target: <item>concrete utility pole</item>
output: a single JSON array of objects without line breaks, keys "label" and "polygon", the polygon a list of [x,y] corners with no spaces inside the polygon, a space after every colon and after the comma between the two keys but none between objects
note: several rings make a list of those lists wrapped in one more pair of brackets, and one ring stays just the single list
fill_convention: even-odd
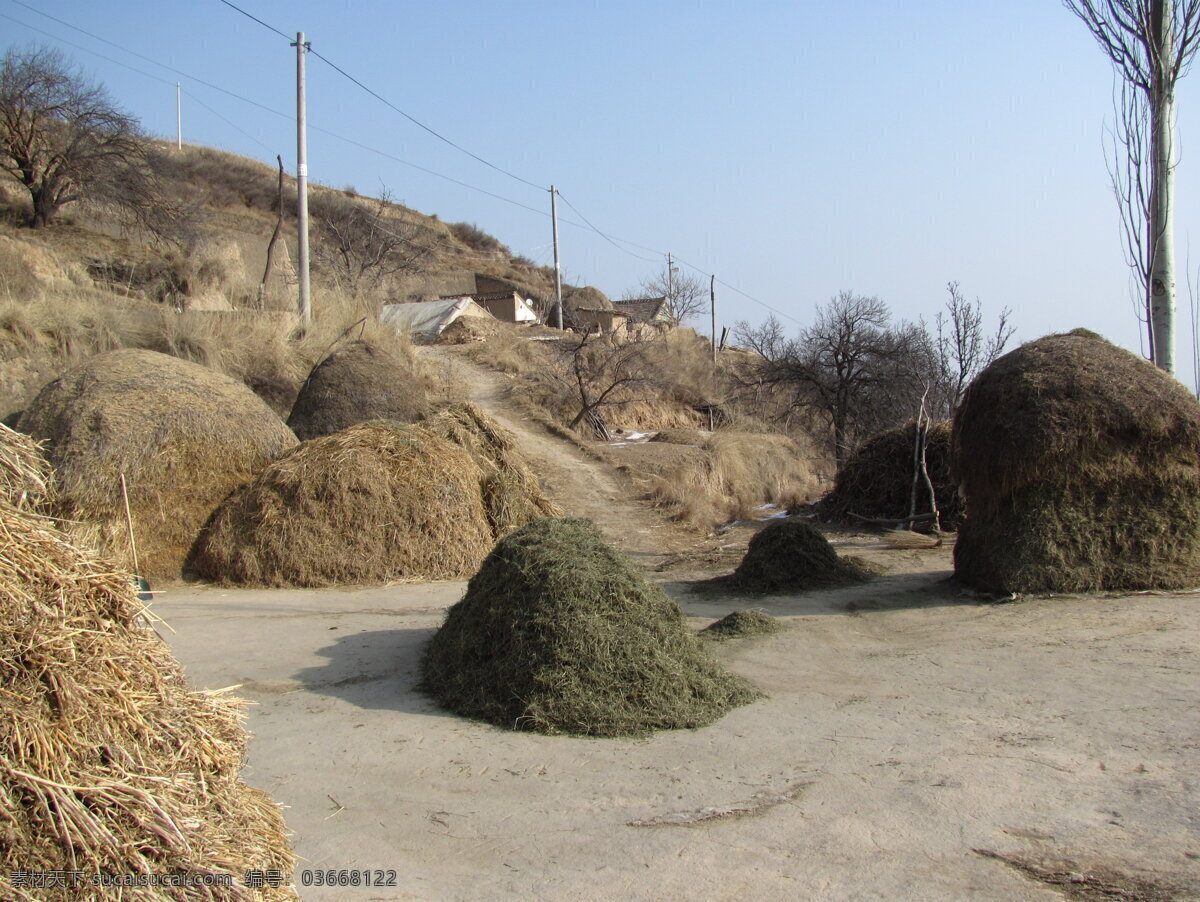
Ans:
[{"label": "concrete utility pole", "polygon": [[555,309],[554,319],[555,327],[562,331],[563,327],[562,294],[556,205],[556,186],[550,185],[551,203],[553,247],[555,278]]},{"label": "concrete utility pole", "polygon": [[305,54],[310,44],[306,42],[304,32],[297,32],[297,40],[294,45],[297,49],[297,180],[298,194],[297,207],[298,229],[299,309],[301,323],[308,324],[311,320],[308,217],[307,178],[306,104]]},{"label": "concrete utility pole", "polygon": [[715,301],[715,274],[710,277],[710,302],[711,324],[712,333],[711,337],[712,347],[712,354],[714,362],[717,360],[717,347],[716,324]]},{"label": "concrete utility pole", "polygon": [[181,85],[177,81],[176,86],[177,125],[177,150],[182,150],[181,114]]}]

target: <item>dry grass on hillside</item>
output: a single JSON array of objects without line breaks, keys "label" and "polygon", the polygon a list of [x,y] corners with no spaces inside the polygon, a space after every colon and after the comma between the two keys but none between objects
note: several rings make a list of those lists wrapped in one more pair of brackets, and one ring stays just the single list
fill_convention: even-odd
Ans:
[{"label": "dry grass on hillside", "polygon": [[777,434],[719,430],[706,436],[700,446],[656,442],[600,446],[607,458],[620,466],[676,519],[692,527],[707,530],[733,520],[751,518],[756,508],[768,504],[788,506],[809,501],[820,491],[822,464],[811,445]]},{"label": "dry grass on hillside", "polygon": [[412,367],[428,389],[436,381],[413,355],[407,338],[378,323],[373,303],[323,291],[314,300],[314,320],[306,329],[298,327],[294,315],[276,311],[177,311],[171,307],[116,295],[97,288],[73,266],[39,244],[5,238],[0,244],[0,417],[23,409],[41,387],[67,369],[100,353],[125,348],[153,350],[200,364],[244,382],[285,418],[306,376],[342,340],[366,338]]}]

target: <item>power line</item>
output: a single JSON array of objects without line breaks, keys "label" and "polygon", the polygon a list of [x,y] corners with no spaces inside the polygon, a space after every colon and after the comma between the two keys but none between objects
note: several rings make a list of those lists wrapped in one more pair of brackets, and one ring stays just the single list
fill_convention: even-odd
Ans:
[{"label": "power line", "polygon": [[[291,113],[282,112],[143,55],[64,21],[39,11],[18,0],[12,0],[16,3],[96,40],[138,57],[159,67],[289,121],[293,118]],[[413,163],[335,132],[310,124],[310,129],[324,134],[406,166],[538,214],[548,216],[547,212]],[[0,16],[39,33],[164,84],[174,84],[165,79],[101,54],[39,28],[0,13]],[[191,92],[187,92],[189,97],[200,102]],[[273,149],[267,147],[268,152],[275,153]],[[205,106],[211,113],[213,108]],[[221,117],[232,126],[230,121]]]},{"label": "power line", "polygon": [[292,41],[291,37],[237,6],[227,0],[218,0],[222,3],[238,12],[287,40]]},{"label": "power line", "polygon": [[155,81],[168,85],[173,85],[174,83],[145,71],[60,37],[44,30],[0,12],[0,17],[33,31],[72,47],[129,70]]},{"label": "power line", "polygon": [[312,54],[372,96],[406,119],[445,143],[481,163],[513,179],[538,190],[548,190],[548,188],[530,181],[507,170],[466,149],[415,118],[395,105],[317,51],[309,49]]},{"label": "power line", "polygon": [[[257,102],[183,71],[158,61],[104,38],[41,11],[20,0],[11,0],[16,4],[71,29],[173,73],[252,105],[267,112],[287,118],[291,117]],[[53,35],[47,35],[58,40],[64,40]]]},{"label": "power line", "polygon": [[[284,119],[291,120],[291,114],[281,112],[249,98],[151,58],[42,11],[21,0],[12,0],[15,4],[90,38],[113,47],[160,68]],[[327,58],[315,51],[310,51],[333,69],[400,115],[445,143],[481,163],[530,187],[544,191],[549,189],[519,176],[481,157],[452,141],[399,108]],[[312,125],[311,129],[414,169],[542,216],[549,216],[548,212],[410,162],[387,152],[323,128]],[[563,219],[564,224],[591,230],[622,252],[645,262],[657,262],[621,247],[618,242],[661,256],[665,253],[629,240],[611,236],[597,228],[587,217],[560,192],[559,196],[586,224],[582,224]],[[171,82],[1,13],[0,17],[156,81],[169,85]],[[717,283],[773,313],[799,324],[802,322],[723,280],[715,279]],[[188,91],[189,97],[270,153],[271,149],[205,104]],[[290,42],[291,37],[226,0],[219,1]],[[710,275],[706,270],[678,257],[680,263],[703,275]]]},{"label": "power line", "polygon": [[257,144],[270,154],[277,152],[258,138],[246,131],[214,109],[206,104],[189,91],[184,90],[183,94],[216,117],[224,122],[236,131]]},{"label": "power line", "polygon": [[627,254],[645,262],[655,263],[656,261],[634,253],[622,247],[611,237],[600,230],[587,219],[578,208],[573,205],[565,196],[558,192],[559,196],[587,225],[590,229],[610,243],[615,248]]}]

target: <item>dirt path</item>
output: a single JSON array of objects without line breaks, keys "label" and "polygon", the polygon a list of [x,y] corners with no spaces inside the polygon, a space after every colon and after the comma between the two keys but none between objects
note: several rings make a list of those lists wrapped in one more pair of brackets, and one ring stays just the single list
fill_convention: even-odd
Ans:
[{"label": "dirt path", "polygon": [[704,538],[688,531],[658,514],[652,507],[631,497],[631,488],[612,467],[593,458],[567,440],[553,434],[518,409],[507,397],[508,382],[504,376],[472,362],[450,348],[442,346],[419,347],[420,354],[450,371],[454,382],[465,396],[515,434],[520,447],[539,475],[543,489],[569,515],[591,519],[611,542],[647,565],[664,555],[689,551],[706,544]]}]

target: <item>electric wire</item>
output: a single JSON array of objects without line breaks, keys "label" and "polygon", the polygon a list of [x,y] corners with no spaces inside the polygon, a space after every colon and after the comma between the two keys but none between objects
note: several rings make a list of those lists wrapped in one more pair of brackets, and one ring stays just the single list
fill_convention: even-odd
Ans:
[{"label": "electric wire", "polygon": [[70,23],[43,12],[20,0],[10,0],[14,3],[82,34],[113,47],[168,71],[268,112],[286,118],[291,118],[288,114],[284,114],[262,104],[183,71],[163,63],[78,27]]},{"label": "electric wire", "polygon": [[645,262],[656,263],[657,261],[639,255],[622,247],[611,237],[599,229],[587,219],[588,218],[560,192],[556,192],[561,200],[582,219],[592,231],[603,238],[616,249],[620,251]]},{"label": "electric wire", "polygon": [[0,17],[35,32],[121,67],[163,84],[174,86],[175,83],[163,78],[73,42],[55,35],[50,32],[28,23],[12,17],[4,13],[0,13]]},{"label": "electric wire", "polygon": [[278,153],[261,140],[243,129],[235,123],[210,106],[205,103],[195,95],[185,89],[181,89],[182,93],[197,104],[238,132],[264,149],[269,154],[273,155]]},{"label": "electric wire", "polygon": [[222,3],[254,21],[288,41],[292,40],[290,36],[268,24],[245,10],[226,0],[218,0]]},{"label": "electric wire", "polygon": [[443,142],[496,171],[537,190],[548,190],[546,186],[541,186],[489,161],[456,143],[399,108],[375,91],[321,54],[310,48],[309,52],[366,92],[406,119]]},{"label": "electric wire", "polygon": [[[11,0],[15,4],[57,23],[168,71],[279,117],[289,120],[293,117],[203,79],[153,59],[35,8],[22,0]],[[399,108],[327,58],[310,48],[310,52],[357,86],[411,122],[450,146],[491,168],[532,188],[546,192],[550,189],[523,178],[477,155],[447,138]],[[411,168],[543,216],[550,216],[548,212],[462,181],[400,158],[387,152],[323,128],[310,124],[310,129]],[[566,205],[583,220],[583,224],[566,219],[559,220],[564,224],[592,231],[620,251],[644,262],[656,263],[619,245],[626,244],[665,258],[665,253],[630,240],[608,235],[593,224],[568,198],[557,192]],[[164,84],[173,84],[166,80],[77,44],[0,12],[0,17]],[[775,314],[796,323],[801,321],[725,281],[714,277],[715,282]],[[192,92],[185,92],[193,100],[269,152],[270,148],[201,101]],[[219,1],[290,42],[289,36],[226,0]],[[676,256],[675,261],[703,275],[711,275],[705,269]]]}]

